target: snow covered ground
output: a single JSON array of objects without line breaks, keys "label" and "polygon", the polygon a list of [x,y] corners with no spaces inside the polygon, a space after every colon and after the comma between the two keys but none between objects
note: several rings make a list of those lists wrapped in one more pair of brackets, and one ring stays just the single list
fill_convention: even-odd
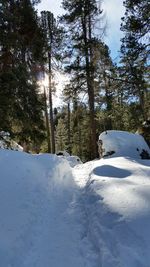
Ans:
[{"label": "snow covered ground", "polygon": [[82,198],[87,220],[86,231],[86,235],[91,242],[97,254],[97,267],[149,267],[150,265],[150,181],[150,160],[136,160],[132,158],[114,157],[115,158],[103,159],[84,164],[84,170],[82,166],[76,166],[73,173],[77,175],[76,180],[83,190]]},{"label": "snow covered ground", "polygon": [[3,267],[50,267],[85,266],[86,259],[86,255],[83,256],[85,248],[80,249],[82,226],[82,216],[80,215],[80,210],[76,211],[75,198],[78,193],[77,186],[75,185],[69,164],[65,161],[56,156],[44,155],[31,155],[24,153],[6,150],[0,150],[0,238],[0,266]]},{"label": "snow covered ground", "polygon": [[150,267],[150,231],[149,227],[150,223],[150,160],[143,160],[133,157],[131,152],[131,157],[122,155],[93,161],[83,164],[79,164],[72,168],[66,159],[53,155],[44,154],[42,155],[32,155],[26,153],[1,149],[0,152],[0,267]]}]

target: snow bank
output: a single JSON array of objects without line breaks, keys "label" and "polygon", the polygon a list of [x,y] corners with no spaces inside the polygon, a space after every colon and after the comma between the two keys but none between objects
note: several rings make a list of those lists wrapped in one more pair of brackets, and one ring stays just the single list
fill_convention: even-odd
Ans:
[{"label": "snow bank", "polygon": [[102,156],[108,156],[112,154],[112,156],[128,156],[134,158],[140,158],[145,155],[146,151],[150,157],[150,150],[144,139],[141,135],[131,133],[124,131],[120,131],[110,130],[112,131],[107,131],[100,134],[99,139],[100,143],[102,140]]},{"label": "snow bank", "polygon": [[74,167],[78,165],[79,164],[83,164],[79,157],[77,156],[67,156],[69,157],[65,157],[68,162],[72,168],[73,167]]},{"label": "snow bank", "polygon": [[9,132],[1,131],[0,134],[0,148],[3,149],[9,149],[19,151],[23,151],[23,148],[17,143],[13,140],[11,138]]},{"label": "snow bank", "polygon": [[67,157],[71,155],[66,151],[59,151],[55,154],[58,156],[63,156]]},{"label": "snow bank", "polygon": [[[112,138],[109,147],[113,144],[116,151],[116,157],[92,161],[84,164],[79,164],[72,169],[65,158],[47,154],[35,155],[2,149],[0,151],[0,267],[70,267],[97,267],[101,266],[106,267],[149,267],[150,259],[150,232],[149,228],[150,222],[150,160],[142,160],[137,158],[140,156],[135,153],[135,146],[126,149],[127,157],[119,157],[119,153],[124,153],[124,150],[119,150],[122,142],[119,138],[123,134],[119,134],[112,143]],[[142,139],[141,144],[138,140],[138,149],[146,149]],[[118,146],[119,141],[116,142],[117,137],[120,142]],[[73,171],[75,178],[71,175]],[[133,141],[129,144],[133,145]]]},{"label": "snow bank", "polygon": [[[10,266],[17,267],[24,266],[28,267],[37,266],[35,267],[59,266],[57,260],[56,253],[57,249],[51,250],[49,252],[49,248],[59,244],[62,237],[57,237],[56,231],[60,231],[62,233],[56,225],[59,224],[62,228],[61,221],[65,219],[59,216],[68,208],[68,203],[71,202],[75,186],[69,165],[67,162],[54,155],[32,155],[20,152],[12,151],[3,149],[5,150],[0,150],[0,267],[6,267]],[[51,239],[53,235],[58,239],[56,244],[51,244]],[[54,254],[55,256],[54,264],[51,265]]]},{"label": "snow bank", "polygon": [[[87,220],[87,230],[86,234],[93,244],[98,258],[96,266],[110,267],[146,267],[150,266],[150,227],[149,229],[150,221],[150,160],[146,160],[132,159],[120,157],[115,157],[110,159],[103,159],[91,162],[86,164],[88,181],[84,191],[83,199]],[[89,163],[89,170],[87,169]]]},{"label": "snow bank", "polygon": [[72,168],[80,164],[84,164],[83,163],[79,157],[77,156],[70,156],[69,154],[69,156],[58,154],[57,155],[65,160],[69,163],[70,167],[72,167]]}]

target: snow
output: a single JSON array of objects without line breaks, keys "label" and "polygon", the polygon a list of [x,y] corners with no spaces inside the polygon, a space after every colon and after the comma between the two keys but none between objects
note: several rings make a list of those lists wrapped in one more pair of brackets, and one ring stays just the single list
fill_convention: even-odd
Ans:
[{"label": "snow", "polygon": [[[114,133],[107,135],[107,143],[103,140],[103,144],[108,146],[108,150],[113,144],[113,149],[117,152],[110,157],[92,161],[86,163],[71,166],[67,159],[61,156],[47,154],[33,155],[22,152],[0,149],[0,267],[71,267],[144,267],[150,267],[150,232],[149,228],[150,222],[150,160],[142,160],[133,150],[134,145],[129,136],[127,141],[130,142],[130,148],[128,147],[123,156],[122,140],[119,147],[120,136],[123,134],[115,132],[115,138]],[[138,148],[145,149],[145,143],[142,138],[137,144]]]},{"label": "snow", "polygon": [[68,162],[70,166],[71,167],[75,167],[76,165],[83,164],[79,157],[77,156],[68,156],[63,158],[66,159]]},{"label": "snow", "polygon": [[100,140],[102,141],[103,155],[104,156],[109,154],[109,152],[113,151],[115,152],[115,156],[129,156],[135,158],[141,158],[140,154],[144,151],[143,150],[148,152],[150,156],[150,150],[144,139],[141,135],[137,134],[130,133],[125,131],[120,131],[110,130],[100,134],[99,139]]},{"label": "snow", "polygon": [[59,151],[55,154],[57,155],[60,156],[64,156],[67,157],[71,155],[66,151]]},{"label": "snow", "polygon": [[[87,228],[87,235],[97,252],[98,256],[97,266],[114,267],[145,267],[149,266],[150,260],[150,231],[149,227],[150,221],[150,160],[143,160],[120,157],[115,157],[110,159],[103,159],[91,162],[86,164],[89,168],[87,175],[89,178],[84,189],[83,199],[86,212],[88,225]],[[78,176],[76,180],[80,186],[83,186],[81,181]],[[79,172],[80,165],[78,166],[77,174]],[[83,166],[81,171],[83,174]]]},{"label": "snow", "polygon": [[19,151],[23,151],[23,149],[18,143],[11,139],[10,134],[9,132],[1,131],[0,134],[0,148],[3,149],[9,149]]},{"label": "snow", "polygon": [[64,151],[60,151],[56,153],[56,155],[66,160],[67,160],[67,161],[71,167],[75,167],[76,165],[81,164],[83,163],[79,157],[74,155],[70,156],[70,154],[68,152]]},{"label": "snow", "polygon": [[58,267],[67,267],[86,266],[86,259],[88,256],[91,244],[85,243],[83,249],[81,245],[81,234],[83,226],[82,221],[83,214],[80,210],[80,206],[76,205],[76,198],[78,198],[79,190],[74,181],[70,167],[67,161],[55,155],[31,155],[26,153],[0,149],[0,168],[1,172],[0,177],[0,243],[0,266],[3,267],[47,267],[51,266]]}]

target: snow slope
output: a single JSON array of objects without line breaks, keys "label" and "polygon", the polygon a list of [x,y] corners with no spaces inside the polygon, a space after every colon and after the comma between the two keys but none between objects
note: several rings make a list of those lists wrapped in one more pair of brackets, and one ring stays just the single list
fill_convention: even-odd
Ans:
[{"label": "snow slope", "polygon": [[23,151],[23,147],[22,147],[17,143],[13,140],[12,139],[10,136],[10,133],[9,132],[1,131],[0,132],[0,149],[9,149],[19,151]]},{"label": "snow slope", "polygon": [[80,166],[75,167],[74,172],[78,185],[82,187],[83,193],[82,198],[87,219],[86,234],[93,245],[94,249],[97,253],[97,267],[149,267],[150,265],[150,207],[150,160],[143,160],[121,157],[113,157],[115,158],[97,160],[84,164],[84,168]]},{"label": "snow slope", "polygon": [[[0,267],[150,267],[150,231],[149,227],[150,223],[150,160],[142,160],[135,156],[132,149],[128,149],[128,156],[123,154],[124,150],[120,150],[118,145],[118,154],[115,154],[108,158],[93,161],[83,164],[79,164],[72,168],[67,160],[61,157],[46,154],[40,155],[33,155],[20,152],[1,149],[0,152]],[[111,138],[109,139],[110,147],[112,144]],[[141,144],[141,149],[146,144]]]},{"label": "snow slope", "polygon": [[[83,248],[81,247],[82,215],[80,209],[76,204],[76,199],[79,193],[76,185],[75,185],[69,164],[65,160],[53,155],[31,155],[24,153],[6,150],[0,150],[0,267],[50,267],[65,267],[88,266],[89,258],[90,244],[85,243]],[[91,262],[90,266],[94,266]]]}]

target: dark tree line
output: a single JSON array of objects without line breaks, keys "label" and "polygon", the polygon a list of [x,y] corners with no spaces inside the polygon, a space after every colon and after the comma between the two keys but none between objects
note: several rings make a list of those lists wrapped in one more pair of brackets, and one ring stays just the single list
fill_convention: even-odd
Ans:
[{"label": "dark tree line", "polygon": [[43,114],[42,116],[43,105],[43,101],[40,94],[39,94],[37,82],[37,68],[44,60],[44,55],[45,39],[41,28],[39,25],[39,20],[34,8],[35,1],[24,0],[20,1],[14,0],[1,0],[0,3],[0,129],[3,130],[8,131],[16,137],[17,137],[20,142],[37,142],[43,139],[44,133]]}]

